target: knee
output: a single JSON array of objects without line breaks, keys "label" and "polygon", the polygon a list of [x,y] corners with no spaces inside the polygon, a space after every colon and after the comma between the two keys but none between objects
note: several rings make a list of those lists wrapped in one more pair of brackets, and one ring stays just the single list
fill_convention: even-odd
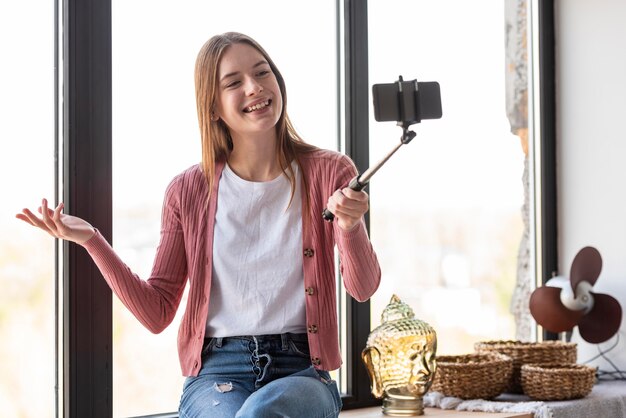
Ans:
[{"label": "knee", "polygon": [[234,418],[263,418],[269,416],[275,412],[271,410],[272,403],[265,400],[259,396],[253,396],[257,393],[255,393],[248,398],[237,412]]},{"label": "knee", "polygon": [[243,404],[234,418],[271,418],[283,416],[285,411],[284,398],[280,393],[261,390],[252,394]]},{"label": "knee", "polygon": [[320,418],[337,417],[340,409],[340,399],[335,399],[327,385],[313,378],[297,376],[299,377],[287,377],[275,381],[255,392],[246,400],[238,412],[235,418],[274,418],[279,417]]}]

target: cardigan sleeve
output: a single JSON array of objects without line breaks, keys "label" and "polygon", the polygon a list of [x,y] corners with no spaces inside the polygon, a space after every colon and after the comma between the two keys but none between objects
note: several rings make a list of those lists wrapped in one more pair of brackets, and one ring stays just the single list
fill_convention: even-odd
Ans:
[{"label": "cardigan sleeve", "polygon": [[[380,285],[381,271],[376,254],[369,239],[363,218],[360,223],[349,231],[344,231],[335,221],[333,224],[335,241],[338,249],[340,262],[340,270],[346,290],[352,297],[361,302],[365,301],[371,297]],[[338,160],[334,190],[346,187],[357,174],[355,165],[348,157],[344,156]]]},{"label": "cardigan sleeve", "polygon": [[187,266],[183,230],[181,222],[180,209],[181,182],[178,177],[171,182],[166,191],[162,213],[160,239],[150,277],[147,281],[142,280],[122,261],[99,231],[83,245],[94,261],[112,290],[122,302],[147,329],[154,333],[162,332],[173,320],[181,299],[187,279]]}]

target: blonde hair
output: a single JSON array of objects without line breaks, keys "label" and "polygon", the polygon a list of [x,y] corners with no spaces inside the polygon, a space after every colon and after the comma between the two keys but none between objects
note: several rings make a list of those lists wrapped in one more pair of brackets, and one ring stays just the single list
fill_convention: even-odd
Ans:
[{"label": "blonde hair", "polygon": [[291,200],[295,191],[295,175],[290,162],[294,160],[299,164],[298,157],[301,153],[313,151],[315,147],[304,142],[302,138],[298,135],[289,118],[286,111],[287,99],[285,83],[283,77],[272,60],[264,49],[254,40],[248,36],[235,32],[229,32],[211,37],[203,46],[198,54],[195,67],[195,78],[196,100],[202,147],[202,169],[208,184],[210,197],[215,181],[215,165],[217,161],[227,160],[233,148],[232,138],[226,125],[220,118],[216,121],[212,120],[212,113],[215,105],[218,88],[218,72],[220,60],[229,46],[239,43],[244,43],[251,46],[261,53],[269,65],[278,82],[282,98],[283,106],[281,114],[276,124],[278,160],[282,170],[291,183]]}]

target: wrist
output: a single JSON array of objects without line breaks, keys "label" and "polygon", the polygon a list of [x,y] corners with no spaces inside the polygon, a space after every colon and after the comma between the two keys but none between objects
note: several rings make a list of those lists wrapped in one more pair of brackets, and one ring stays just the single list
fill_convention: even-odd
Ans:
[{"label": "wrist", "polygon": [[82,235],[76,239],[76,243],[80,245],[83,245],[96,235],[96,230],[92,225],[88,230],[84,231],[84,234],[80,234]]},{"label": "wrist", "polygon": [[357,220],[357,221],[351,224],[347,225],[345,223],[341,222],[340,221],[339,226],[343,231],[344,232],[348,232],[352,231],[357,227],[360,222],[360,220]]}]

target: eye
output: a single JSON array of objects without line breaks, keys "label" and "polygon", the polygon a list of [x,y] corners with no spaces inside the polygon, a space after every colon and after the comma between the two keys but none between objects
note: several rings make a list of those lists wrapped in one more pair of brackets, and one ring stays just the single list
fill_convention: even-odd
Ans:
[{"label": "eye", "polygon": [[228,82],[225,86],[225,88],[230,88],[235,87],[241,82],[238,80]]},{"label": "eye", "polygon": [[263,77],[261,76],[265,76],[271,73],[270,72],[269,70],[262,70],[258,72],[257,75]]}]

